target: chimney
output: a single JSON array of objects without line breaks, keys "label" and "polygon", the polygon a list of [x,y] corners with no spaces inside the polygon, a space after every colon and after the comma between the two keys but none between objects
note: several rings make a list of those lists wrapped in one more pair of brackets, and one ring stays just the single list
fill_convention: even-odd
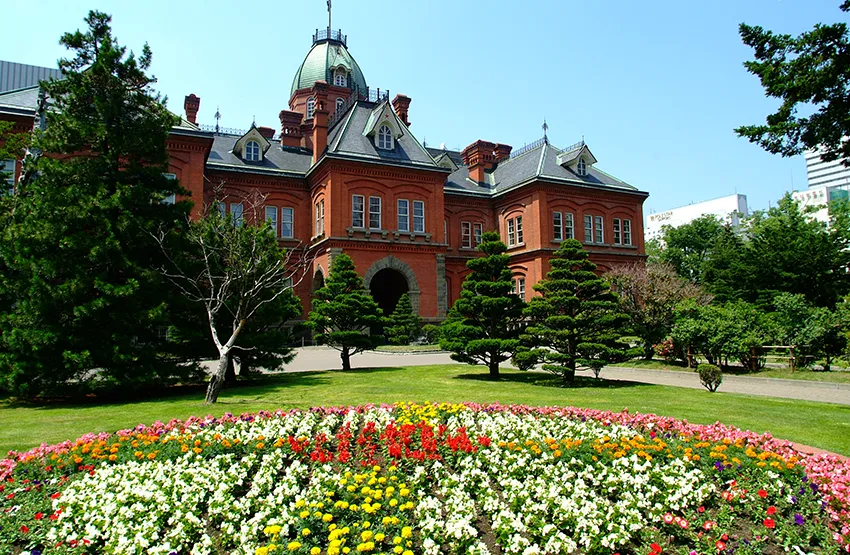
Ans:
[{"label": "chimney", "polygon": [[186,96],[184,102],[184,108],[186,115],[186,119],[191,123],[195,124],[197,115],[200,105],[200,98],[194,94],[189,94],[191,95]]},{"label": "chimney", "polygon": [[496,164],[504,160],[509,158],[512,148],[510,145],[501,144],[497,144],[495,150]]},{"label": "chimney", "polygon": [[313,116],[312,137],[313,164],[316,163],[323,153],[327,146],[328,122],[329,117],[328,94],[328,84],[324,81],[317,81],[312,88],[312,95],[315,100],[315,108]]},{"label": "chimney", "polygon": [[408,112],[411,99],[404,95],[398,94],[392,101],[392,105],[399,118],[409,127],[410,123],[408,119]]},{"label": "chimney", "polygon": [[461,153],[463,164],[469,167],[469,178],[478,183],[485,183],[485,171],[492,169],[497,161],[496,156],[497,144],[487,141],[479,140],[465,148]]},{"label": "chimney", "polygon": [[286,110],[282,110],[279,115],[281,126],[281,133],[280,138],[281,146],[292,147],[297,148],[302,146],[302,139],[303,135],[301,131],[301,124],[303,117],[302,113]]},{"label": "chimney", "polygon": [[261,126],[257,128],[258,132],[265,138],[269,140],[273,139],[273,138],[275,131],[273,128]]}]

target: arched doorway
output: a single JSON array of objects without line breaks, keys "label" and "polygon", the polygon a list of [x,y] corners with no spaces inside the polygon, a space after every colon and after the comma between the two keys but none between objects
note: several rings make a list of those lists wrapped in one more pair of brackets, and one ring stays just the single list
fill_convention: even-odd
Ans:
[{"label": "arched doorway", "polygon": [[401,296],[410,290],[406,277],[400,272],[394,269],[389,268],[385,268],[376,272],[371,279],[369,286],[371,294],[382,310],[385,316],[389,316],[395,308]]},{"label": "arched doorway", "polygon": [[314,294],[318,290],[324,287],[324,274],[321,267],[316,270],[316,271],[313,277],[312,284],[312,288],[311,292]]}]

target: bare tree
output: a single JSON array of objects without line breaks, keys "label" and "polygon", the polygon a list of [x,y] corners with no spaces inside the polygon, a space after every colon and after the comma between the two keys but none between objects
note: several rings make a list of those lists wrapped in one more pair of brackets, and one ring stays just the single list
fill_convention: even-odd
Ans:
[{"label": "bare tree", "polygon": [[295,288],[306,276],[311,264],[307,250],[300,247],[286,251],[279,246],[276,235],[265,223],[262,213],[266,196],[256,193],[239,197],[242,213],[225,214],[218,187],[216,201],[204,207],[203,217],[198,221],[189,223],[185,236],[174,242],[173,230],[160,230],[154,237],[166,255],[168,265],[160,270],[188,300],[202,304],[206,312],[211,335],[219,355],[218,364],[210,377],[205,399],[205,403],[215,403],[223,386],[232,350],[239,348],[238,340],[247,323],[262,308]]},{"label": "bare tree", "polygon": [[650,360],[654,353],[654,345],[664,340],[668,335],[673,324],[674,308],[681,300],[692,298],[699,304],[706,305],[711,302],[712,296],[704,292],[701,287],[679,276],[671,265],[666,263],[636,263],[616,267],[612,269],[608,276],[620,298],[621,309],[629,316],[631,331],[641,339],[645,359]]}]

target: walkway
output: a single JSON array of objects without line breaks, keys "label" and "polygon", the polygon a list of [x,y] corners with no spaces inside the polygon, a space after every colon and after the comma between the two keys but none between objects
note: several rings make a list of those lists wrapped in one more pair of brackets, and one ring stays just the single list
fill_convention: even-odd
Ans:
[{"label": "walkway", "polygon": [[[850,384],[725,375],[719,391],[724,392],[796,399],[850,405]],[[604,379],[703,389],[698,377],[694,372],[639,369],[616,367],[606,367],[601,375]],[[385,367],[454,364],[447,353],[441,352],[400,354],[369,351],[352,357],[352,367]],[[306,371],[339,368],[341,364],[338,351],[323,347],[297,348],[298,354],[293,362],[287,367],[287,371]],[[579,373],[590,376],[590,371]]]}]

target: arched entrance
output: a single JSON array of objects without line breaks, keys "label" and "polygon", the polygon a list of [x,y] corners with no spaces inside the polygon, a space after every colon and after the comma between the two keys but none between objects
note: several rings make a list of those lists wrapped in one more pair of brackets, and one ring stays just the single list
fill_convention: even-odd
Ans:
[{"label": "arched entrance", "polygon": [[324,275],[323,271],[320,266],[316,271],[313,277],[312,284],[312,292],[314,295],[316,291],[324,287]]},{"label": "arched entrance", "polygon": [[372,278],[369,285],[371,294],[382,310],[385,316],[389,316],[394,310],[401,296],[409,291],[407,280],[401,272],[390,268],[386,268],[378,271]]}]

